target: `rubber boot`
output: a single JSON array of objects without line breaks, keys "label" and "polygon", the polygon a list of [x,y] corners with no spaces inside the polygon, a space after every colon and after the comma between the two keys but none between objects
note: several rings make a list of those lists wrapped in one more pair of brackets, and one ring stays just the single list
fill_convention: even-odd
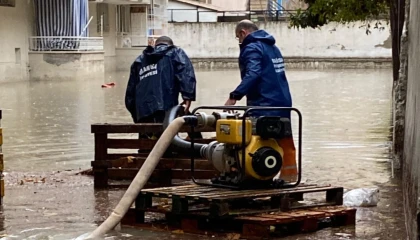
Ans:
[{"label": "rubber boot", "polygon": [[278,140],[278,142],[279,146],[283,149],[284,153],[283,159],[283,163],[280,174],[280,179],[281,179],[287,182],[296,182],[298,177],[298,173],[296,159],[296,149],[294,143],[293,138],[283,138],[285,139]]}]

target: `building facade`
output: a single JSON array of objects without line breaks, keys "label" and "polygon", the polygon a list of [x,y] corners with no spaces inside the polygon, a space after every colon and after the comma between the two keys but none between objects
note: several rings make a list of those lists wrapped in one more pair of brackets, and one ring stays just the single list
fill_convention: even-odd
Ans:
[{"label": "building facade", "polygon": [[118,59],[127,59],[127,54],[131,55],[130,62],[148,43],[150,38],[154,38],[165,33],[167,25],[166,13],[167,5],[167,0],[47,0],[20,1],[10,0],[1,0],[0,5],[0,33],[2,37],[0,41],[0,82],[20,81],[32,79],[37,80],[70,78],[103,75],[104,71],[112,71],[117,69]]},{"label": "building facade", "polygon": [[33,14],[32,9],[32,1],[1,1],[0,6],[0,82],[28,80],[29,78],[29,60],[28,53],[29,37],[31,36],[32,32],[31,22]]},{"label": "building facade", "polygon": [[169,0],[167,9],[166,14],[167,12],[167,20],[170,22],[218,22],[218,11],[221,11],[222,9],[206,3],[201,3],[197,1],[189,0]]}]

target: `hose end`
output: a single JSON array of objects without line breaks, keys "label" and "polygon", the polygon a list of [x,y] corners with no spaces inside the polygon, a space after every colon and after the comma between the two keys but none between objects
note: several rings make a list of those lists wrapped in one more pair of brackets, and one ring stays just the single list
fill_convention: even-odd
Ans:
[{"label": "hose end", "polygon": [[188,125],[196,127],[198,124],[198,120],[197,116],[189,115],[187,116],[183,116],[183,118],[185,122],[185,124],[189,124]]}]

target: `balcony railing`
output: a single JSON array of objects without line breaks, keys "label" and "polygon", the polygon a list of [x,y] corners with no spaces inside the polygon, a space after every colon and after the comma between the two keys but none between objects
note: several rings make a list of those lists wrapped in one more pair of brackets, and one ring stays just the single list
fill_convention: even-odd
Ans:
[{"label": "balcony railing", "polygon": [[57,36],[42,36],[40,37],[29,37],[29,45],[30,51],[75,51],[79,52],[86,51],[104,51],[103,37],[79,37]]},{"label": "balcony railing", "polygon": [[236,22],[243,19],[254,19],[260,21],[285,21],[289,19],[293,15],[297,13],[297,10],[288,10],[284,9],[280,10],[275,10],[241,11],[222,11],[202,10],[198,11],[197,9],[167,9],[167,14],[168,22],[174,23],[175,22]]}]

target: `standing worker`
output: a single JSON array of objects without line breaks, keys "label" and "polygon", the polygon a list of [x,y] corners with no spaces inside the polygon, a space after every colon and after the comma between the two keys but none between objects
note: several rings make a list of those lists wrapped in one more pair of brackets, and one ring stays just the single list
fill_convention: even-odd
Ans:
[{"label": "standing worker", "polygon": [[[178,98],[181,93],[183,101],[181,104],[185,106],[184,112],[188,113],[192,101],[195,101],[196,95],[196,79],[193,66],[188,56],[181,48],[174,46],[172,39],[166,36],[162,36],[157,39],[154,46],[149,45],[143,52],[134,62],[131,67],[129,80],[126,91],[125,102],[126,108],[131,114],[132,118],[135,123],[161,123],[164,121],[166,112],[175,106],[179,104]],[[140,138],[152,138],[153,132],[138,136]]]},{"label": "standing worker", "polygon": [[[276,107],[292,107],[292,100],[287,79],[286,77],[283,57],[280,51],[275,45],[275,38],[264,30],[259,30],[257,26],[251,20],[243,20],[236,25],[235,33],[240,45],[239,65],[241,74],[242,81],[234,91],[230,93],[229,98],[224,105],[234,105],[245,96],[247,97],[247,106]],[[292,137],[279,140],[279,144],[284,150],[284,160],[280,178],[289,182],[297,181],[296,151]],[[250,114],[253,117],[274,115],[284,117],[290,119],[290,111],[283,110],[276,113],[273,111],[254,111]]]}]

